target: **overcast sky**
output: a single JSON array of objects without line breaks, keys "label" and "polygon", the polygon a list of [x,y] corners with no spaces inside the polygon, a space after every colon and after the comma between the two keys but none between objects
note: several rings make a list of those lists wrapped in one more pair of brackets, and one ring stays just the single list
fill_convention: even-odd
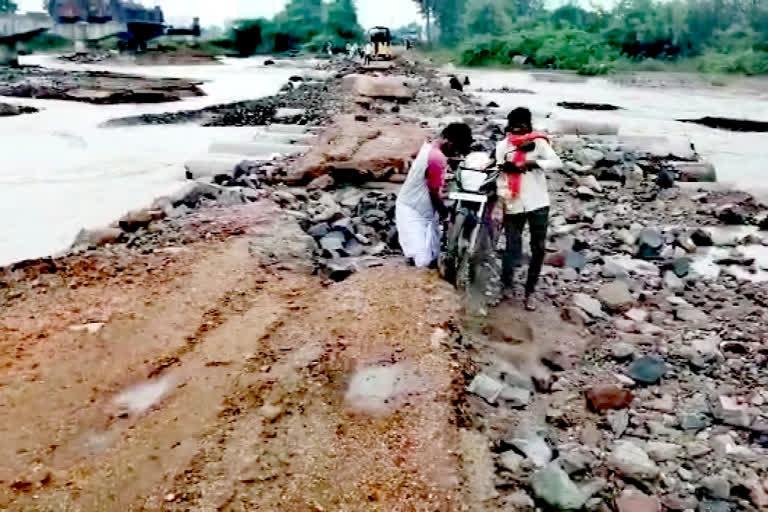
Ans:
[{"label": "overcast sky", "polygon": [[[221,25],[227,20],[242,17],[254,17],[265,16],[270,17],[282,9],[287,0],[141,0],[143,4],[148,6],[161,5],[167,18],[200,16],[202,26],[213,25]],[[365,27],[371,27],[377,25],[382,25],[394,27],[405,25],[419,18],[415,2],[411,0],[356,0],[361,23]],[[16,0],[22,10],[41,11],[42,0]]]}]

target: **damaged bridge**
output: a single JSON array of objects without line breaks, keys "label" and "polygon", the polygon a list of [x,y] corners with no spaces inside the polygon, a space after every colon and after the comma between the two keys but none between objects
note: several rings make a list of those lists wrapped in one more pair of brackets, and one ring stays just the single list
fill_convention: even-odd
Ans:
[{"label": "damaged bridge", "polygon": [[32,13],[23,15],[12,14],[0,15],[0,65],[14,65],[18,64],[18,53],[16,48],[17,43],[26,41],[33,38],[38,35],[51,29],[54,24],[52,19],[47,15],[43,13]]}]

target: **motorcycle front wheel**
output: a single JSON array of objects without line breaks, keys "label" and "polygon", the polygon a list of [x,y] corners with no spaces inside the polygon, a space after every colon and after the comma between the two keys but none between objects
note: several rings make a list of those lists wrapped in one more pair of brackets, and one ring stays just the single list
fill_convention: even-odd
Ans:
[{"label": "motorcycle front wheel", "polygon": [[444,279],[455,286],[457,283],[457,276],[458,262],[461,261],[461,254],[460,249],[462,233],[467,217],[465,213],[458,212],[454,217],[453,221],[448,223],[445,228],[445,243],[440,255],[438,262],[438,267],[441,274]]}]

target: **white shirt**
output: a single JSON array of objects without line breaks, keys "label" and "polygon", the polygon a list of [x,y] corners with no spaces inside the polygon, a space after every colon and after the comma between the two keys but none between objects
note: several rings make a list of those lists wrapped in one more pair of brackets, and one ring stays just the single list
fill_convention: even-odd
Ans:
[{"label": "white shirt", "polygon": [[[530,162],[535,161],[539,168],[529,170],[522,174],[520,193],[517,198],[512,198],[509,188],[507,174],[502,172],[497,182],[498,195],[505,214],[514,214],[532,211],[550,206],[546,173],[550,171],[562,169],[562,161],[548,142],[544,139],[539,138],[534,141],[535,149],[526,154],[526,160]],[[496,160],[498,165],[511,161],[516,149],[506,137],[497,144],[496,151]]]}]

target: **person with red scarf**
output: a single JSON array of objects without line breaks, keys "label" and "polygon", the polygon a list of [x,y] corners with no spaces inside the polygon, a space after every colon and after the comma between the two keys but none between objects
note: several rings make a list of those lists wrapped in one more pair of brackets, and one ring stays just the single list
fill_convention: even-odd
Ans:
[{"label": "person with red scarf", "polygon": [[526,108],[517,108],[509,113],[505,137],[497,144],[496,159],[502,171],[497,182],[498,203],[503,210],[506,239],[506,248],[503,259],[503,283],[508,289],[513,286],[514,270],[522,264],[522,236],[526,222],[530,227],[530,245],[531,255],[525,289],[525,305],[528,310],[535,310],[533,298],[545,256],[550,202],[547,185],[547,172],[560,169],[562,162],[551,146],[545,134],[533,131],[531,111]]}]

